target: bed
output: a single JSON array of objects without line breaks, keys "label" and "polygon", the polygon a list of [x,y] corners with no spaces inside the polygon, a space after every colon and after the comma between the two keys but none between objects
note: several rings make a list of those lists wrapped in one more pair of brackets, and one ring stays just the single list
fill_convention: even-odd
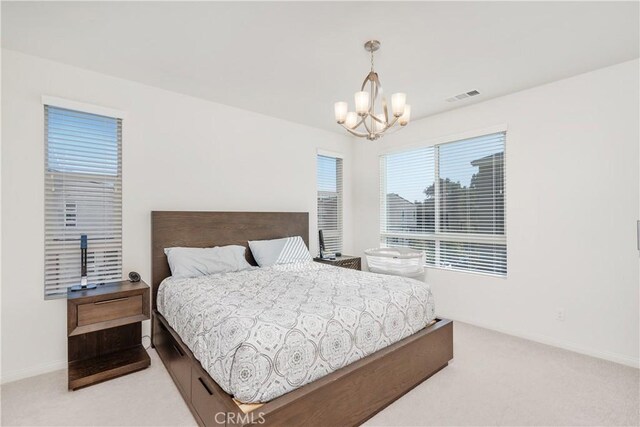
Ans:
[{"label": "bed", "polygon": [[[300,235],[308,246],[308,213],[220,212],[152,212],[152,279],[153,309],[152,342],[199,425],[358,425],[446,365],[453,357],[451,321],[433,318],[433,301],[428,287],[414,281],[370,274],[311,262],[189,279],[171,279],[164,248],[176,246],[206,247],[234,244],[247,245],[247,241]],[[213,313],[208,322],[226,322],[223,336],[219,332],[224,328],[203,327],[207,313]],[[342,324],[352,324],[352,330],[330,329],[337,316]],[[251,253],[247,250],[247,260],[255,266]],[[317,330],[318,323],[325,325],[320,335]],[[263,319],[251,313],[264,313]],[[218,335],[206,336],[213,329]]]}]

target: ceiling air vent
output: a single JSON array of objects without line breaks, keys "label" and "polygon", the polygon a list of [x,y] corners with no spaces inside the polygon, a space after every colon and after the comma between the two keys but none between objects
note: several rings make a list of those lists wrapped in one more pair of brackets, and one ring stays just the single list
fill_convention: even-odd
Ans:
[{"label": "ceiling air vent", "polygon": [[467,98],[475,96],[480,94],[481,93],[477,90],[473,90],[468,92],[462,93],[446,99],[447,102],[454,102]]}]

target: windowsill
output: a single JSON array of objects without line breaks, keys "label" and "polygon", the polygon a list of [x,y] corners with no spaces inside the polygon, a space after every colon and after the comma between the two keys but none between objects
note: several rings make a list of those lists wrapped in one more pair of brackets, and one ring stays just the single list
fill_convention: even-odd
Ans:
[{"label": "windowsill", "polygon": [[425,269],[430,270],[445,271],[455,273],[460,273],[477,276],[481,276],[494,278],[499,279],[507,279],[507,274],[509,273],[503,275],[499,274],[484,272],[464,270],[451,268],[440,267],[428,265],[425,265]]}]

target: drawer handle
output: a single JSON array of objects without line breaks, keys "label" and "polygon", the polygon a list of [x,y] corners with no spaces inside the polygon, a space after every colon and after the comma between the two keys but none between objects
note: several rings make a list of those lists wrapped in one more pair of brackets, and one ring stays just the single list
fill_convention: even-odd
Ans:
[{"label": "drawer handle", "polygon": [[205,383],[201,377],[198,377],[199,382],[201,383],[204,388],[208,393],[209,395],[213,395],[213,393],[209,388],[206,383]]},{"label": "drawer handle", "polygon": [[127,300],[130,298],[128,297],[122,297],[124,298],[120,298],[108,300],[94,302],[94,305],[108,304],[110,303]]},{"label": "drawer handle", "polygon": [[172,344],[172,346],[177,353],[182,357],[184,356],[184,354],[181,350],[176,344]]}]

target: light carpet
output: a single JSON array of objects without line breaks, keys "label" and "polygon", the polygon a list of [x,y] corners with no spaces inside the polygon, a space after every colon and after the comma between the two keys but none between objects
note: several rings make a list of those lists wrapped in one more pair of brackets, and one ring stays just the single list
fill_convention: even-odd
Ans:
[{"label": "light carpet", "polygon": [[[446,368],[398,400],[367,422],[368,426],[453,425],[638,425],[640,409],[640,370],[632,368],[457,322],[454,326],[454,361]],[[59,426],[196,426],[195,422],[164,367],[154,351],[150,350],[152,365],[146,370],[73,392],[66,391],[66,371],[58,371],[7,384],[1,388],[2,425]]]}]

